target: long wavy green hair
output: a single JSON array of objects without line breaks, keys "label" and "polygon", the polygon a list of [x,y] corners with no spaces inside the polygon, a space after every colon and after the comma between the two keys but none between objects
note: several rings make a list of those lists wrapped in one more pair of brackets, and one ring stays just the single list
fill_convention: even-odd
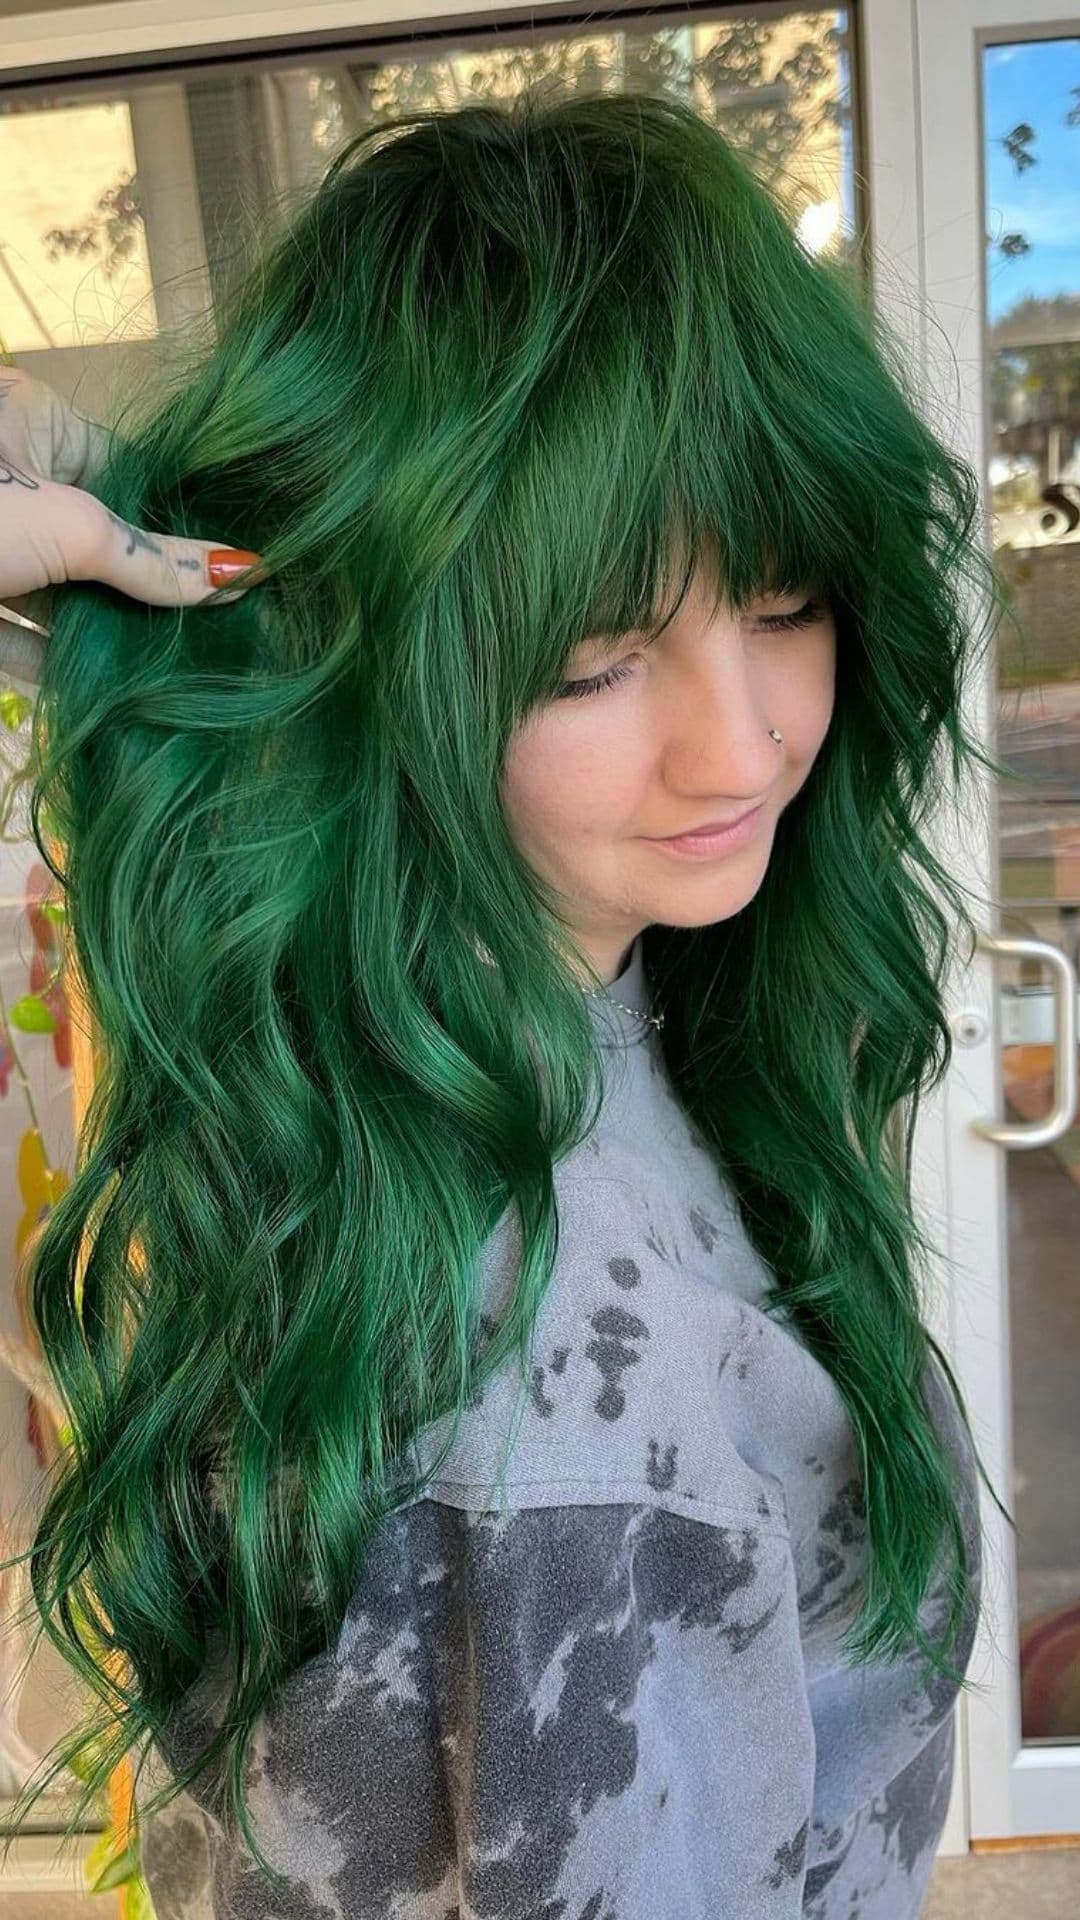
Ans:
[{"label": "long wavy green hair", "polygon": [[[171,365],[146,416],[120,432],[93,490],[132,525],[256,548],[267,577],[231,604],[152,608],[92,582],[58,594],[31,745],[33,837],[57,877],[101,1056],[70,1185],[49,1213],[32,1257],[33,1318],[73,1426],[28,1555],[39,1622],[101,1704],[51,1769],[95,1755],[71,1828],[135,1741],[160,1734],[218,1646],[229,1682],[221,1728],[155,1807],[213,1763],[259,1865],[242,1787],[251,1727],[280,1682],[335,1640],[373,1530],[439,1469],[469,1401],[516,1354],[526,1392],[531,1332],[556,1258],[554,1168],[599,1118],[604,1066],[566,924],[509,836],[499,778],[512,731],[556,692],[582,636],[623,634],[670,617],[699,564],[717,560],[717,592],[741,607],[766,584],[825,580],[837,630],[836,706],[813,771],[780,817],[767,873],[749,905],[715,925],[645,928],[642,948],[673,1088],[735,1196],[749,1237],[776,1277],[769,1294],[839,1386],[862,1452],[870,1563],[864,1602],[845,1639],[852,1660],[895,1659],[911,1647],[963,1685],[949,1658],[970,1591],[954,1473],[921,1395],[929,1348],[958,1385],[920,1314],[919,1267],[935,1250],[912,1217],[910,1163],[917,1104],[951,1059],[941,984],[964,903],[921,830],[969,759],[1003,771],[962,727],[963,672],[1003,598],[981,544],[977,478],[924,421],[901,353],[848,265],[807,254],[775,195],[713,126],[676,99],[645,92],[551,97],[534,88],[506,104],[412,113],[352,137],[228,301],[216,337]],[[525,1249],[506,1319],[481,1325],[476,1282],[483,1243],[507,1207],[519,1208]],[[954,1610],[940,1643],[925,1640],[918,1607],[946,1548]],[[423,1482],[399,1472],[410,1438],[450,1414],[446,1443]],[[127,1663],[127,1682],[105,1674],[83,1638],[83,1622]]]}]

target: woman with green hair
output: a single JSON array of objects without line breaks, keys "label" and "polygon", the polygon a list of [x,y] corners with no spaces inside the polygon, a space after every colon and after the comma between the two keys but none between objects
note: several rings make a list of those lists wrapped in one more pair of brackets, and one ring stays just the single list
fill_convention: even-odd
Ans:
[{"label": "woman with green hair", "polygon": [[[148,419],[115,436],[91,490],[117,522],[195,557],[228,537],[262,557],[248,592],[155,606],[86,574],[59,593],[34,716],[35,835],[49,844],[102,1053],[75,1172],[35,1248],[33,1299],[43,1347],[71,1409],[74,1447],[42,1510],[31,1563],[41,1626],[102,1700],[89,1793],[139,1740],[142,1865],[161,1920],[466,1920],[916,1919],[945,1816],[981,1576],[977,1457],[956,1380],[923,1319],[910,1157],[918,1100],[950,1063],[943,985],[961,899],[921,832],[946,783],[985,754],[960,721],[974,585],[997,605],[972,472],[922,420],[899,352],[845,268],[805,253],[774,197],[714,127],[675,99],[637,92],[555,98],[532,89],[508,104],[414,113],[357,134],[233,296],[213,343],[168,377]],[[123,1688],[89,1657],[69,1597],[129,1666]]]}]

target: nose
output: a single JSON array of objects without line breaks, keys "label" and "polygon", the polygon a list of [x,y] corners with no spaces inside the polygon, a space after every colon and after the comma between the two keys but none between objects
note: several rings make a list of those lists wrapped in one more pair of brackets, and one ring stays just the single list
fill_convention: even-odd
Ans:
[{"label": "nose", "polygon": [[758,804],[773,787],[784,760],[784,748],[768,732],[777,721],[763,697],[765,691],[736,644],[728,649],[703,649],[698,662],[671,688],[671,705],[665,715],[664,773],[668,784],[683,795],[722,803],[720,809]]}]

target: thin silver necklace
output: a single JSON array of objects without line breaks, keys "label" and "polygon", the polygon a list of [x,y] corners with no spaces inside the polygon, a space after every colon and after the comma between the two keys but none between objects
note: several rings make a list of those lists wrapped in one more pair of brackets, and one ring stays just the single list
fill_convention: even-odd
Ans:
[{"label": "thin silver necklace", "polygon": [[[649,1023],[659,1031],[663,1029],[664,1017],[663,1012],[658,1013],[646,1012],[617,1000],[608,993],[607,1003],[633,1015],[638,1019]],[[776,728],[770,728],[767,733],[778,743],[782,743],[783,736]],[[595,997],[605,989],[581,989],[587,997]]]},{"label": "thin silver necklace", "polygon": [[[663,1012],[658,1013],[646,1012],[640,1009],[632,1007],[615,999],[609,995],[606,1003],[632,1014],[639,1020],[647,1022],[656,1028],[658,1032],[662,1030],[664,1022],[664,1016]],[[598,990],[584,990],[586,997],[594,997]]]}]

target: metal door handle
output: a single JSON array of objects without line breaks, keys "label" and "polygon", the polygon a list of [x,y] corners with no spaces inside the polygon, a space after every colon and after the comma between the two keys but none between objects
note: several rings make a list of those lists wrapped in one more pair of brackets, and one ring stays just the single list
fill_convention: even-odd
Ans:
[{"label": "metal door handle", "polygon": [[1077,974],[1069,958],[1059,946],[1035,938],[996,935],[977,928],[976,949],[994,957],[1026,957],[1038,959],[1051,969],[1054,1003],[1053,1076],[1054,1098],[1048,1113],[1039,1121],[1014,1123],[983,1119],[972,1120],[971,1127],[981,1136],[1002,1146],[1032,1148],[1047,1145],[1065,1134],[1073,1124],[1077,1103]]}]

